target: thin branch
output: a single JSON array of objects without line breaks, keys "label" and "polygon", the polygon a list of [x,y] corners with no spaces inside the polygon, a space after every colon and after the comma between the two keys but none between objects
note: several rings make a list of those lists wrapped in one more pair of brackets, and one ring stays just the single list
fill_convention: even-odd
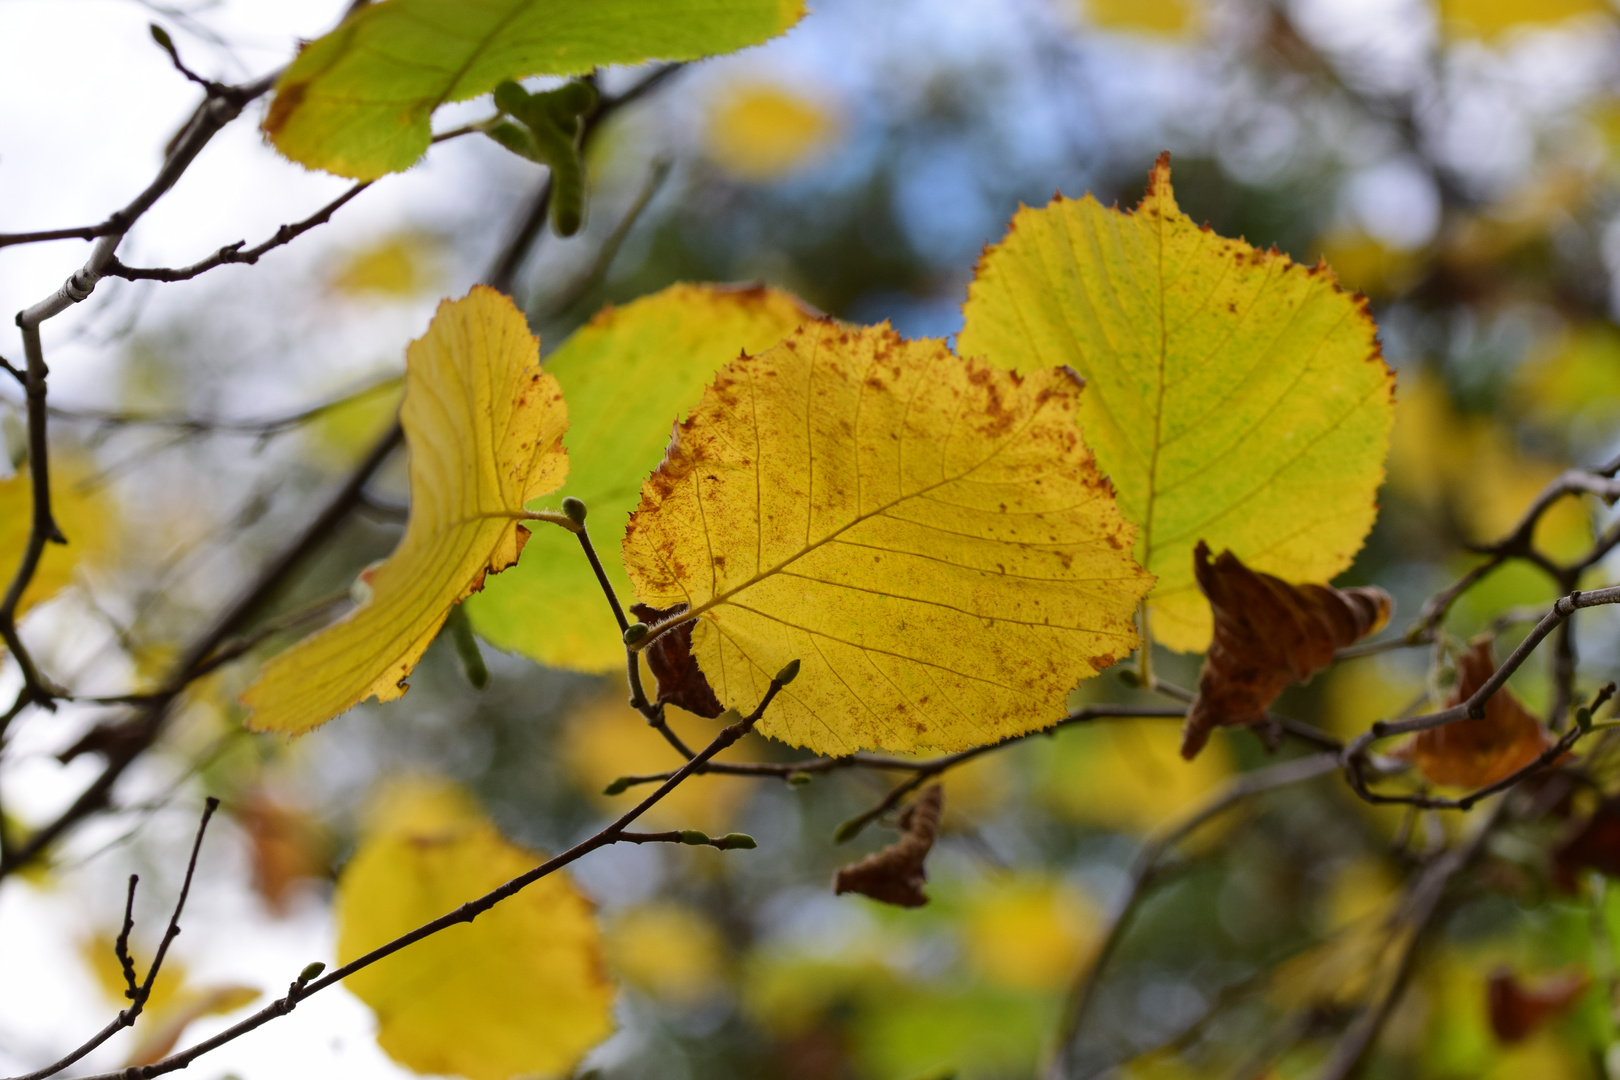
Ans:
[{"label": "thin branch", "polygon": [[1240,775],[1186,817],[1144,842],[1133,862],[1128,885],[1106,929],[1100,945],[1069,994],[1061,1033],[1048,1075],[1055,1078],[1065,1076],[1064,1065],[1097,992],[1106,967],[1128,931],[1149,889],[1161,871],[1163,857],[1175,844],[1211,820],[1251,796],[1325,775],[1338,767],[1337,755],[1327,753],[1296,759]]},{"label": "thin branch", "polygon": [[126,986],[125,997],[133,1002],[139,996],[139,984],[134,963],[129,952],[129,938],[134,928],[133,907],[139,877],[132,873],[129,878],[125,913],[121,929],[114,945],[115,956],[119,962]]},{"label": "thin branch", "polygon": [[[467,923],[523,889],[597,849],[620,842],[641,842],[648,834],[627,834],[630,825],[716,754],[733,744],[754,727],[791,675],[786,671],[773,680],[755,711],[723,729],[691,762],[638,804],[596,834],[495,889],[415,929],[314,980],[292,982],[286,995],[226,1030],[155,1063],[84,1078],[88,1080],[145,1080],[183,1069],[202,1056],[292,1011],[302,1000],[417,942],[454,926]],[[42,1080],[49,1072],[11,1080]]]},{"label": "thin branch", "polygon": [[1389,984],[1383,993],[1359,1015],[1335,1047],[1318,1080],[1346,1080],[1354,1074],[1399,1000],[1410,978],[1420,945],[1440,908],[1440,902],[1450,882],[1476,859],[1498,821],[1502,803],[1497,808],[1464,847],[1452,849],[1433,861],[1423,873],[1403,907],[1411,929]]},{"label": "thin branch", "polygon": [[194,876],[202,841],[210,820],[219,805],[219,799],[209,797],[206,801],[178,898],[167,928],[143,982],[136,987],[133,964],[128,955],[128,937],[133,927],[132,909],[136,884],[135,875],[130,879],[124,926],[115,946],[129,989],[125,992],[132,1002],[103,1028],[75,1049],[51,1065],[10,1080],[45,1080],[75,1063],[120,1031],[134,1025],[145,1007],[170,945],[180,932],[179,924]]},{"label": "thin branch", "polygon": [[268,239],[255,247],[247,248],[245,239],[223,246],[212,255],[188,266],[176,268],[153,268],[131,267],[114,258],[110,259],[105,268],[105,275],[129,280],[153,280],[170,283],[189,280],[219,266],[229,264],[254,264],[267,252],[288,243],[307,232],[329,221],[334,213],[370,186],[375,181],[361,181],[308,217],[298,222],[283,225]]}]

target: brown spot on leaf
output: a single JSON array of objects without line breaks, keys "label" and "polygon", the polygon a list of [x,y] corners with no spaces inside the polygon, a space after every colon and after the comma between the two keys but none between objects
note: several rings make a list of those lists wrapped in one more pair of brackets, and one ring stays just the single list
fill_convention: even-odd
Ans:
[{"label": "brown spot on leaf", "polygon": [[1200,751],[1216,726],[1243,726],[1265,722],[1267,709],[1289,682],[1302,682],[1331,662],[1335,651],[1383,627],[1393,606],[1388,594],[1377,588],[1336,589],[1318,584],[1295,585],[1248,568],[1228,550],[1210,562],[1208,546],[1201,540],[1194,551],[1194,571],[1200,588],[1211,604],[1214,617],[1213,639],[1200,673],[1198,696],[1188,711],[1181,756],[1190,760]]},{"label": "brown spot on leaf", "polygon": [[262,126],[265,133],[273,137],[280,132],[291,116],[301,105],[307,93],[308,83],[304,81],[287,83],[278,89],[268,111]]},{"label": "brown spot on leaf", "polygon": [[[658,691],[656,700],[660,704],[672,704],[700,716],[711,719],[720,715],[724,710],[691,652],[691,636],[696,623],[689,621],[662,635],[644,650],[644,657],[657,682]],[[686,604],[678,604],[668,609],[657,609],[641,603],[631,605],[631,613],[642,622],[651,625],[686,611]]]},{"label": "brown spot on leaf", "polygon": [[883,902],[909,908],[924,906],[928,899],[922,888],[927,879],[924,862],[935,841],[943,807],[943,787],[937,783],[928,786],[902,810],[897,824],[902,834],[895,843],[837,871],[834,883],[835,894],[855,892]]}]

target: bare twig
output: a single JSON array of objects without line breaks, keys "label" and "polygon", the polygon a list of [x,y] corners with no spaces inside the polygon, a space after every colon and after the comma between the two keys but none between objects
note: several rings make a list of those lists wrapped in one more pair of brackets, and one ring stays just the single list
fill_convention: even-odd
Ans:
[{"label": "bare twig", "polygon": [[[629,826],[697,770],[700,766],[750,731],[792,675],[786,668],[771,684],[758,706],[748,715],[727,726],[680,771],[617,820],[589,838],[506,883],[312,981],[291,983],[287,994],[228,1029],[152,1064],[84,1078],[88,1080],[145,1080],[183,1069],[205,1054],[291,1012],[304,999],[413,944],[453,926],[467,923],[532,884],[599,848],[621,842],[643,842],[650,834],[626,834]],[[50,1071],[11,1080],[43,1080]]]},{"label": "bare twig", "polygon": [[61,1059],[45,1067],[11,1080],[44,1080],[67,1068],[101,1045],[118,1032],[134,1025],[145,1007],[170,945],[180,932],[180,921],[193,879],[203,838],[210,820],[220,802],[210,796],[206,801],[177,901],[164,935],[143,981],[136,986],[133,963],[128,955],[128,937],[133,927],[132,909],[136,884],[135,875],[130,878],[124,925],[115,946],[129,989],[125,992],[132,1002],[103,1028]]},{"label": "bare twig", "polygon": [[153,280],[170,283],[192,279],[219,266],[229,264],[254,264],[267,252],[288,243],[312,229],[328,222],[334,213],[370,186],[375,181],[361,181],[308,217],[296,223],[282,225],[271,237],[255,247],[247,248],[245,239],[223,246],[212,255],[188,266],[173,268],[153,268],[131,267],[114,258],[110,259],[105,268],[105,275],[129,280]]}]

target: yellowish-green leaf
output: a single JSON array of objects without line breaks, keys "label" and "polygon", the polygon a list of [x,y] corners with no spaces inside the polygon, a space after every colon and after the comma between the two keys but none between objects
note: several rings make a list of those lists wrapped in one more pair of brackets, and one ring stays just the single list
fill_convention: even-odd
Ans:
[{"label": "yellowish-green leaf", "polygon": [[1177,651],[1202,650],[1210,640],[1211,611],[1192,578],[1192,549],[1201,538],[1214,550],[1229,549],[1251,567],[1293,581],[1326,581],[1349,565],[1374,521],[1393,411],[1394,376],[1383,362],[1364,300],[1340,290],[1325,263],[1306,270],[1274,250],[1269,253],[1198,227],[1174,202],[1167,155],[1154,166],[1146,194],[1134,213],[1105,208],[1089,196],[1018,211],[1006,239],[986,252],[969,292],[959,350],[1021,372],[1068,364],[1087,380],[1079,420],[1130,521],[1139,523],[1138,560],[1159,579],[1151,599],[1153,637]]},{"label": "yellowish-green leaf", "polygon": [[407,350],[406,391],[400,415],[410,453],[411,516],[395,553],[367,574],[372,598],[352,614],[274,657],[242,699],[252,710],[251,728],[300,735],[371,696],[384,703],[404,694],[404,682],[456,603],[482,587],[486,573],[497,573],[516,562],[529,531],[520,523],[526,502],[555,490],[566,476],[568,461],[561,444],[568,414],[555,379],[538,367],[538,344],[518,309],[501,293],[478,286],[463,300],[442,302],[426,334]]},{"label": "yellowish-green leaf", "polygon": [[714,922],[698,910],[671,902],[657,900],[623,911],[609,928],[607,943],[608,958],[614,970],[625,980],[657,998],[684,1004],[700,1001],[722,987],[725,974],[725,939]]},{"label": "yellowish-green leaf", "polygon": [[[606,976],[595,911],[562,871],[539,880],[470,923],[449,928],[350,976],[344,985],[375,1011],[379,1044],[394,1060],[420,1073],[455,1074],[475,1080],[504,1080],[516,1076],[566,1076],[582,1055],[611,1032],[613,989]],[[493,889],[544,861],[542,856],[506,841],[462,791],[420,781],[396,786],[377,802],[367,834],[339,880],[337,899],[337,960],[343,964]]]},{"label": "yellowish-green leaf", "polygon": [[839,123],[827,104],[785,87],[769,83],[737,83],[725,88],[712,105],[707,130],[708,153],[720,166],[742,179],[756,182],[770,180],[791,173],[824,153],[838,133]]},{"label": "yellowish-green leaf", "polygon": [[[814,314],[793,298],[770,289],[677,285],[620,308],[607,308],[560,346],[546,361],[546,370],[559,381],[569,404],[571,424],[565,441],[572,461],[567,485],[558,494],[582,498],[589,510],[587,526],[599,549],[612,551],[639,499],[641,483],[662,459],[671,426],[696,402],[716,369],[742,352],[768,349]],[[625,658],[617,626],[575,538],[559,530],[542,530],[533,537],[519,565],[468,602],[468,613],[477,632],[500,648],[522,653],[549,665],[596,672],[621,669]],[[628,602],[630,583],[617,559],[603,558],[614,589]]]},{"label": "yellowish-green leaf", "polygon": [[[18,616],[55,595],[72,581],[74,570],[81,560],[93,559],[106,553],[116,535],[105,491],[88,492],[80,485],[92,472],[89,462],[60,450],[51,457],[52,514],[61,532],[70,540],[67,545],[47,543],[32,581],[22,594]],[[33,487],[28,466],[25,461],[11,478],[0,480],[0,582],[8,583],[22,561],[31,531]]]},{"label": "yellowish-green leaf", "polygon": [[1198,20],[1197,0],[1079,0],[1080,7],[1090,23],[1105,30],[1119,30],[1163,36],[1179,36],[1190,32],[1196,27]]},{"label": "yellowish-green leaf", "polygon": [[442,275],[443,245],[438,238],[417,233],[400,233],[385,237],[348,255],[331,276],[332,286],[341,293],[353,296],[374,295],[389,297],[408,297],[432,290]]},{"label": "yellowish-green leaf", "polygon": [[280,77],[263,127],[281,153],[304,165],[356,179],[372,179],[413,166],[430,145],[430,118],[437,106],[486,94],[502,81],[536,75],[578,75],[602,65],[687,60],[735,50],[767,40],[791,27],[803,14],[802,0],[597,0],[589,4],[546,0],[386,0],[360,8],[333,32],[305,46]]},{"label": "yellowish-green leaf", "polygon": [[1578,16],[1613,15],[1614,10],[1608,0],[1438,0],[1438,7],[1444,30],[1454,34],[1492,38],[1520,28],[1557,24]]},{"label": "yellowish-green leaf", "polygon": [[1015,375],[956,357],[938,340],[905,341],[885,326],[856,332],[822,320],[807,324],[768,353],[736,360],[718,373],[645,486],[624,541],[624,559],[641,601],[663,609],[687,603],[689,616],[702,616],[692,635],[693,652],[721,702],[746,712],[759,701],[773,675],[792,659],[804,666],[759,725],[765,734],[827,754],[867,748],[955,750],[1034,730],[1064,714],[1067,690],[1129,653],[1137,643],[1130,612],[1151,582],[1129,556],[1133,536],[1074,425],[1081,387],[1058,368]]}]

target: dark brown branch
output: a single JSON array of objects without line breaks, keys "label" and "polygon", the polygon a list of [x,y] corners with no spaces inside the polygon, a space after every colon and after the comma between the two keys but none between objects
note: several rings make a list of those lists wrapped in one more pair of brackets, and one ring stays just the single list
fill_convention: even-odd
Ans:
[{"label": "dark brown branch", "polygon": [[189,280],[217,267],[228,264],[254,264],[267,252],[288,243],[307,232],[329,221],[334,213],[370,186],[374,181],[364,181],[358,183],[308,217],[298,222],[282,225],[269,239],[254,247],[247,249],[245,240],[226,245],[207,258],[188,266],[176,268],[153,268],[131,267],[114,258],[110,259],[105,270],[106,275],[129,280],[152,280],[170,283]]},{"label": "dark brown branch", "polygon": [[119,962],[126,986],[125,997],[133,1002],[139,994],[139,983],[134,963],[129,951],[129,938],[134,928],[133,907],[139,877],[132,873],[129,878],[125,913],[120,932],[114,943],[115,956]]},{"label": "dark brown branch", "polygon": [[219,805],[219,800],[210,796],[206,801],[179,895],[167,928],[144,980],[136,987],[133,963],[128,954],[128,937],[133,927],[132,909],[136,884],[135,875],[130,878],[124,925],[115,946],[129,989],[125,992],[132,1002],[101,1030],[61,1059],[41,1069],[11,1080],[44,1080],[67,1068],[101,1045],[118,1032],[135,1024],[150,997],[155,982],[172,941],[180,932],[180,921],[194,876],[203,838],[210,820]]},{"label": "dark brown branch", "polygon": [[[89,1077],[83,1080],[145,1080],[183,1069],[205,1054],[240,1037],[293,1010],[304,999],[405,948],[453,926],[469,923],[507,898],[595,850],[619,842],[642,842],[637,839],[626,840],[627,827],[709,760],[751,730],[785,684],[780,674],[771,684],[756,710],[725,728],[681,770],[641,802],[598,833],[484,895],[381,946],[313,981],[292,983],[287,994],[227,1030],[152,1064]],[[12,1080],[41,1080],[47,1073]],[[633,838],[658,834],[627,834]]]}]

